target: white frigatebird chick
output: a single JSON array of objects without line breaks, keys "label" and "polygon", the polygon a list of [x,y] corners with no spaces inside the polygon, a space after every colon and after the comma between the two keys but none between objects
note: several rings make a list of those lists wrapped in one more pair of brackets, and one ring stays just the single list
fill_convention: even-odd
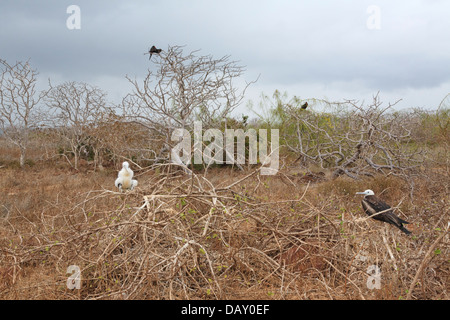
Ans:
[{"label": "white frigatebird chick", "polygon": [[368,189],[363,192],[358,192],[355,194],[361,194],[365,195],[362,201],[362,206],[366,214],[377,220],[389,223],[395,226],[408,235],[412,233],[408,230],[402,225],[410,223],[397,217],[393,212],[393,209],[386,203],[375,196],[372,190]]},{"label": "white frigatebird chick", "polygon": [[125,189],[134,190],[132,189],[138,185],[138,181],[134,179],[132,179],[134,174],[134,172],[129,168],[129,164],[126,160],[122,165],[122,169],[118,172],[118,177],[115,181],[115,185],[121,192]]},{"label": "white frigatebird chick", "polygon": [[157,49],[154,45],[150,48],[149,52],[144,54],[144,55],[146,54],[150,54],[149,59],[150,60],[152,56],[153,53],[155,53],[159,54],[162,50],[163,49]]}]

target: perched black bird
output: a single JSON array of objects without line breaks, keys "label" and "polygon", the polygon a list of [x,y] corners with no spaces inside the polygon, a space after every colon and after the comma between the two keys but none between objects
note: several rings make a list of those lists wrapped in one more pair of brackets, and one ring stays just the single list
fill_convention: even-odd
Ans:
[{"label": "perched black bird", "polygon": [[159,54],[162,50],[163,49],[158,49],[154,46],[152,46],[149,51],[148,53],[144,53],[146,54],[150,54],[149,59],[150,60],[152,56],[153,53],[155,53]]},{"label": "perched black bird", "polygon": [[308,105],[308,102],[305,102],[301,107],[301,109],[306,109]]},{"label": "perched black bird", "polygon": [[[361,194],[365,195],[362,201],[362,206],[366,214],[372,217],[377,220],[389,223],[395,226],[408,235],[412,233],[404,227],[403,224],[409,224],[409,222],[401,219],[394,214],[390,206],[375,196],[373,191],[369,189],[362,192],[358,192],[355,194]],[[384,211],[383,213],[377,214],[377,213]],[[376,216],[372,216],[376,214]]]}]

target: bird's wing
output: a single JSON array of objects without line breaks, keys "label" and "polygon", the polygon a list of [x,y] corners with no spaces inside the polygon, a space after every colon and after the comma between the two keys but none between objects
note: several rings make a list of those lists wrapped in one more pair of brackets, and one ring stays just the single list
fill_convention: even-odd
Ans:
[{"label": "bird's wing", "polygon": [[411,233],[410,231],[403,227],[402,223],[406,222],[395,215],[392,208],[387,204],[383,201],[373,196],[368,196],[363,199],[362,202],[363,207],[366,213],[371,216],[380,212],[386,211],[373,217],[375,219],[381,221],[386,222],[395,226],[407,234]]},{"label": "bird's wing", "polygon": [[[373,219],[385,222],[392,223],[387,217],[387,214],[391,212],[391,207],[384,202],[372,196],[367,196],[369,197],[365,197],[362,201],[363,207],[366,213],[367,214],[373,218]],[[379,212],[383,212],[381,211],[385,211],[385,212],[379,214]]]},{"label": "bird's wing", "polygon": [[115,181],[115,185],[118,189],[120,186],[121,183],[122,185],[122,177],[121,179],[120,177],[116,179]]},{"label": "bird's wing", "polygon": [[386,220],[383,220],[397,227],[402,231],[407,234],[411,234],[411,231],[410,231],[403,226],[403,223],[405,223],[405,221],[396,216],[392,211],[390,211],[385,214],[383,218]]},{"label": "bird's wing", "polygon": [[364,198],[364,201],[367,201],[370,206],[377,212],[378,212],[390,209],[391,208],[388,204],[383,201],[379,199],[374,196],[368,196]]},{"label": "bird's wing", "polygon": [[403,220],[398,217],[391,211],[386,213],[385,217],[387,221],[388,222],[399,227],[399,228],[402,227]]},{"label": "bird's wing", "polygon": [[377,213],[377,212],[371,205],[367,200],[363,199],[361,202],[362,206],[364,210],[367,215],[371,216]]},{"label": "bird's wing", "polygon": [[[377,199],[373,197],[367,197],[367,199],[365,199],[370,205],[375,213],[379,212],[384,211],[386,212],[384,212],[374,217],[375,219],[379,220],[401,227],[403,222],[405,221],[401,219],[395,215],[393,209],[387,204],[381,200]],[[393,210],[388,210],[388,209],[392,209]]]}]

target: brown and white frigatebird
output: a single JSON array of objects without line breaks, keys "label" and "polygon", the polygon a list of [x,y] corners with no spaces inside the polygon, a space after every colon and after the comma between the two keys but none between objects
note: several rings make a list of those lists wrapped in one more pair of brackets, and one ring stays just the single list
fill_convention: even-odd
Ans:
[{"label": "brown and white frigatebird", "polygon": [[386,203],[380,199],[375,196],[372,190],[368,189],[363,192],[358,192],[355,194],[361,194],[365,195],[361,202],[364,210],[366,214],[379,221],[386,222],[395,226],[408,235],[412,233],[402,225],[410,223],[398,217],[393,213],[393,209]]}]

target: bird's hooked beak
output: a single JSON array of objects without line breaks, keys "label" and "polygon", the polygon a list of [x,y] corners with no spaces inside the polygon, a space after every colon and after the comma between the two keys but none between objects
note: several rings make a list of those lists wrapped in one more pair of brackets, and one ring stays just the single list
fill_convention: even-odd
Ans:
[{"label": "bird's hooked beak", "polygon": [[372,190],[368,189],[363,192],[358,192],[355,194],[360,194],[368,196],[373,195],[374,195],[374,192]]}]

